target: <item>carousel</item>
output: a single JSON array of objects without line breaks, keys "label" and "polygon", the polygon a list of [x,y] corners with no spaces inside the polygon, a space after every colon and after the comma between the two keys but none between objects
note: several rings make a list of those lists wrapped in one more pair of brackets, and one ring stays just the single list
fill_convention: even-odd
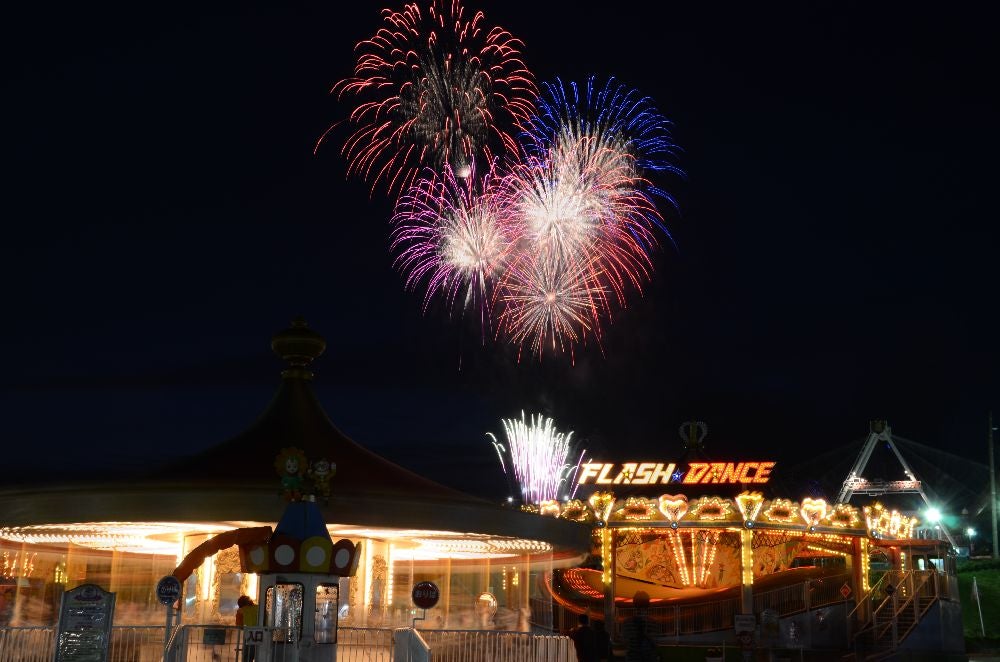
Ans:
[{"label": "carousel", "polygon": [[[54,624],[63,591],[86,583],[116,592],[115,624],[162,623],[162,610],[153,591],[158,579],[171,574],[183,580],[179,611],[183,623],[234,623],[240,596],[266,595],[261,583],[269,570],[247,545],[258,544],[273,568],[291,569],[267,551],[279,544],[287,503],[305,504],[323,524],[308,537],[320,546],[311,554],[302,551],[302,563],[325,550],[326,571],[337,575],[339,624],[359,626],[410,624],[413,613],[410,588],[422,581],[434,581],[441,589],[440,603],[427,613],[426,627],[528,630],[532,625],[551,626],[551,598],[543,580],[555,569],[576,566],[590,550],[590,526],[578,522],[546,519],[466,495],[411,472],[372,453],[340,432],[327,417],[312,390],[312,364],[325,350],[325,340],[300,320],[272,338],[271,348],[286,363],[276,395],[258,420],[243,433],[185,461],[161,467],[143,477],[15,487],[0,492],[0,627]],[[485,595],[497,606],[486,621],[479,607]],[[300,557],[282,559],[298,567]],[[337,558],[347,566],[330,570]]]}]

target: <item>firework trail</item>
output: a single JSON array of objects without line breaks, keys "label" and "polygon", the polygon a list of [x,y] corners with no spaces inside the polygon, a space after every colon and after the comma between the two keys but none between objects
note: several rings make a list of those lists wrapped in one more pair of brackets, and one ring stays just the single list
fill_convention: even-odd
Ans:
[{"label": "firework trail", "polygon": [[577,488],[575,478],[584,456],[585,450],[577,456],[571,440],[573,432],[561,433],[556,429],[554,420],[541,415],[532,416],[528,422],[523,411],[520,419],[502,419],[507,444],[499,442],[492,433],[487,433],[497,453],[504,472],[509,476],[513,475],[523,503],[536,504],[544,500],[573,498]]},{"label": "firework trail", "polygon": [[488,163],[497,155],[517,150],[517,142],[510,130],[532,117],[537,90],[532,75],[519,57],[522,43],[501,27],[487,27],[483,12],[475,12],[469,20],[459,0],[434,0],[424,8],[416,2],[405,5],[402,11],[383,10],[383,28],[356,46],[357,58],[353,76],[335,84],[332,91],[340,98],[351,98],[359,102],[348,119],[354,129],[342,149],[349,162],[348,171],[371,182],[373,189],[384,183],[390,192],[406,190],[424,165],[440,171],[447,163],[458,177],[466,177],[473,163]]},{"label": "firework trail", "polygon": [[495,280],[504,268],[515,245],[515,225],[493,169],[479,179],[473,166],[468,177],[461,177],[446,163],[441,174],[426,170],[398,201],[394,212],[391,250],[396,254],[395,265],[404,273],[406,287],[414,290],[425,284],[424,309],[439,291],[446,299],[450,308],[460,302],[463,309],[471,306],[478,309],[484,330],[490,326],[489,316]]}]

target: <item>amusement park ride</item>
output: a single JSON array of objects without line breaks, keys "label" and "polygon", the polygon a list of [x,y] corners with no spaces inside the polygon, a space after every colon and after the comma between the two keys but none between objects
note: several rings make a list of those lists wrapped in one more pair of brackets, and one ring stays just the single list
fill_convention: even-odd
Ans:
[{"label": "amusement park ride", "polygon": [[[934,507],[925,490],[922,481],[918,479],[893,440],[890,427],[886,421],[879,420],[871,422],[869,434],[837,497],[836,504],[847,504],[855,494],[871,496],[881,496],[887,494],[895,494],[918,493],[929,509]],[[874,450],[880,442],[885,443],[899,461],[908,479],[891,481],[880,479],[870,480],[863,477],[863,473]],[[953,547],[957,545],[944,523],[940,523],[941,530]]]},{"label": "amusement park ride", "polygon": [[[961,650],[960,608],[955,588],[953,543],[915,538],[917,519],[872,501],[854,506],[850,501],[854,495],[919,494],[929,504],[926,491],[898,450],[885,423],[876,421],[835,503],[809,496],[798,500],[777,495],[765,497],[773,462],[718,462],[706,459],[702,441],[707,430],[703,424],[688,423],[680,432],[687,450],[679,463],[583,463],[577,481],[594,489],[587,499],[538,503],[536,513],[592,524],[599,569],[577,568],[553,572],[550,588],[554,601],[570,612],[584,613],[617,627],[636,610],[647,610],[651,631],[673,641],[699,642],[717,632],[755,621],[759,636],[792,646],[838,649],[892,650],[907,646],[938,650]],[[862,475],[879,441],[887,444],[902,464],[907,481],[866,480]]]}]

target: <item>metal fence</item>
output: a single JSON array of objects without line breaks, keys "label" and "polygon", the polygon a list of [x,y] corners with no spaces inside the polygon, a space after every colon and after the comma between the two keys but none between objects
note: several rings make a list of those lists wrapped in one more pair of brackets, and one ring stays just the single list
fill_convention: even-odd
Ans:
[{"label": "metal fence", "polygon": [[[754,613],[759,614],[766,609],[774,610],[780,617],[826,605],[845,601],[849,596],[854,595],[853,580],[849,574],[815,579],[768,591],[754,594]],[[842,591],[845,585],[848,589],[845,595]]]},{"label": "metal fence", "polygon": [[[671,637],[732,629],[735,625],[735,616],[739,611],[739,598],[731,598],[712,602],[649,608],[644,610],[646,632],[652,636]],[[821,606],[842,602],[847,599],[841,589],[846,583],[850,588],[852,581],[849,575],[837,576],[813,580],[754,594],[754,613],[759,614],[766,609],[771,609],[781,617]],[[621,638],[623,623],[639,613],[635,608],[617,608],[616,635]],[[853,588],[846,595],[854,595]]]},{"label": "metal fence", "polygon": [[49,625],[49,627],[32,627],[0,628],[0,662],[49,662],[54,659],[56,628]]},{"label": "metal fence", "polygon": [[[0,662],[49,662],[55,658],[55,642],[57,631],[55,625],[45,627],[28,627],[0,628]],[[120,626],[112,628],[109,646],[109,662],[144,662],[162,659],[164,627],[156,626]]]},{"label": "metal fence", "polygon": [[553,635],[535,635],[527,633],[495,631],[436,630],[424,630],[419,632],[428,645],[434,662],[575,662],[576,658],[572,642],[568,637]]},{"label": "metal fence", "polygon": [[[425,662],[431,658],[436,662],[575,662],[572,642],[567,637],[503,631],[425,630],[418,632],[408,628],[338,628],[337,662]],[[265,628],[262,642],[250,645],[244,644],[244,629],[235,626],[185,625],[175,629],[169,641],[169,661],[174,662],[251,662],[283,662],[296,659],[294,642],[286,642],[287,634],[284,630]],[[164,658],[164,627],[150,626],[120,626],[112,628],[108,662],[157,662]],[[0,662],[50,662],[55,656],[56,627],[18,627],[0,629]]]}]

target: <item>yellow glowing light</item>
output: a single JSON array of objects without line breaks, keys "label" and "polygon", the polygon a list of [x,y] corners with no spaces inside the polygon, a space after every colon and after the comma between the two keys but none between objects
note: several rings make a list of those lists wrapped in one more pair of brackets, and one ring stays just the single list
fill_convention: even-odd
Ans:
[{"label": "yellow glowing light", "polygon": [[691,503],[690,514],[692,518],[704,521],[716,521],[729,519],[733,513],[733,505],[731,501],[715,496],[698,499]]},{"label": "yellow glowing light", "polygon": [[870,534],[879,535],[883,535],[888,532],[891,516],[890,514],[881,503],[876,502],[870,506],[865,506],[863,509],[866,525]]},{"label": "yellow glowing light", "polygon": [[659,510],[669,522],[679,522],[688,511],[688,500],[686,495],[668,495],[664,494],[659,497],[658,502]]},{"label": "yellow glowing light", "polygon": [[753,583],[753,557],[752,542],[753,531],[749,529],[740,529],[741,561],[741,581],[743,586],[751,586]]},{"label": "yellow glowing light", "polygon": [[564,503],[560,517],[573,521],[582,522],[592,521],[594,518],[592,512],[582,500],[574,499]]},{"label": "yellow glowing light", "polygon": [[754,462],[730,463],[715,462],[711,463],[693,462],[689,464],[689,469],[682,480],[683,484],[694,484],[723,483],[728,484],[765,483],[769,482],[771,471],[776,463],[770,462]]},{"label": "yellow glowing light", "polygon": [[615,502],[615,498],[612,492],[596,492],[589,498],[589,503],[595,514],[598,519],[603,522],[607,521]]},{"label": "yellow glowing light", "polygon": [[828,508],[826,501],[823,499],[815,499],[807,497],[803,499],[799,512],[802,518],[810,528],[815,526],[826,517]]},{"label": "yellow glowing light", "polygon": [[371,591],[373,575],[372,559],[373,551],[373,545],[369,542],[364,545],[365,551],[365,573],[364,596],[364,603],[365,607],[368,607],[371,601]]},{"label": "yellow glowing light", "polygon": [[870,560],[868,538],[860,538],[860,554],[862,567],[861,572],[862,589],[865,594],[870,590],[869,578],[870,572]]},{"label": "yellow glowing light", "polygon": [[[711,566],[714,560],[717,549],[717,543],[721,533],[717,531],[701,531],[692,533],[691,547],[692,551],[692,559],[694,562],[694,573],[697,586],[704,586],[708,578]],[[700,542],[700,556],[698,553],[696,542]]]},{"label": "yellow glowing light", "polygon": [[26,578],[30,578],[34,570],[34,560],[37,553],[30,554],[18,552],[12,556],[9,552],[4,551],[2,555],[2,563],[0,563],[0,577],[9,579]]},{"label": "yellow glowing light", "polygon": [[851,556],[851,554],[837,550],[832,550],[828,548],[817,545],[807,545],[806,548],[813,551],[817,551],[822,552],[828,554],[838,555],[842,557],[847,558]]},{"label": "yellow glowing light", "polygon": [[605,586],[609,586],[611,582],[612,564],[612,543],[611,545],[612,534],[611,530],[603,527],[600,532],[601,536],[602,575],[602,581]]},{"label": "yellow glowing light", "polygon": [[744,492],[735,497],[735,501],[740,512],[745,522],[754,522],[759,514],[763,504],[763,495],[759,492]]},{"label": "yellow glowing light", "polygon": [[393,601],[394,582],[393,561],[394,563],[393,552],[394,546],[390,541],[387,545],[387,602],[390,606]]},{"label": "yellow glowing light", "polygon": [[539,503],[539,514],[546,516],[551,516],[558,517],[561,509],[559,500],[551,499],[553,500],[544,500]]},{"label": "yellow glowing light", "polygon": [[827,519],[832,526],[843,528],[856,528],[860,523],[860,519],[857,508],[848,504],[836,504],[828,514]]},{"label": "yellow glowing light", "polygon": [[674,530],[669,530],[668,535],[674,554],[675,561],[680,571],[682,586],[689,586],[691,582],[688,565],[680,533]]},{"label": "yellow glowing light", "polygon": [[788,499],[782,498],[778,498],[772,500],[763,514],[764,519],[770,522],[782,524],[792,524],[798,517],[798,504]]},{"label": "yellow glowing light", "polygon": [[625,501],[622,507],[614,512],[614,517],[633,521],[649,520],[654,518],[657,512],[657,504],[655,500],[639,497],[629,497]]},{"label": "yellow glowing light", "polygon": [[184,535],[202,533],[215,534],[244,524],[227,522],[218,524],[200,523],[153,522],[132,523],[116,522],[92,522],[90,523],[33,525],[20,527],[0,527],[0,539],[27,544],[56,545],[73,544],[100,550],[174,556],[183,558],[182,552]]}]

